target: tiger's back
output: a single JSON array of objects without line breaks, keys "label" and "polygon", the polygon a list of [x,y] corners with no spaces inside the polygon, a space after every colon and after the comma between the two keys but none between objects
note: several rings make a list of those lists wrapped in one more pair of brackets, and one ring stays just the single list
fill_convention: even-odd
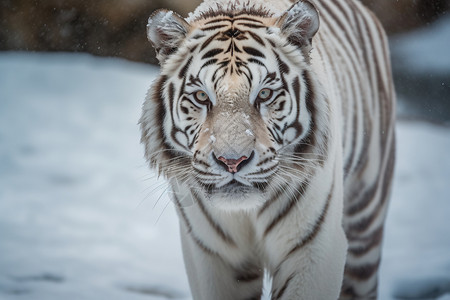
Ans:
[{"label": "tiger's back", "polygon": [[318,34],[317,47],[318,53],[324,64],[325,73],[335,75],[329,78],[330,85],[334,85],[337,100],[341,102],[342,113],[342,138],[344,165],[344,211],[343,224],[349,244],[342,295],[350,297],[361,295],[376,297],[377,273],[381,257],[381,247],[383,228],[391,186],[395,156],[395,92],[393,87],[387,39],[383,29],[376,18],[357,1],[330,1],[322,0],[314,2],[321,13],[322,24]]},{"label": "tiger's back", "polygon": [[[289,1],[250,1],[245,3],[220,1],[204,1],[186,21],[166,11],[154,14],[149,20],[149,38],[155,47],[163,72],[153,86],[144,105],[141,124],[147,160],[170,180],[180,220],[184,256],[194,299],[220,299],[257,298],[261,293],[263,269],[267,269],[273,278],[272,299],[334,299],[339,293],[343,277],[341,298],[376,298],[377,273],[381,255],[381,241],[394,164],[394,95],[385,34],[378,22],[359,2],[347,0],[331,1],[323,0],[301,1],[294,5]],[[186,199],[195,203],[186,207]]]}]

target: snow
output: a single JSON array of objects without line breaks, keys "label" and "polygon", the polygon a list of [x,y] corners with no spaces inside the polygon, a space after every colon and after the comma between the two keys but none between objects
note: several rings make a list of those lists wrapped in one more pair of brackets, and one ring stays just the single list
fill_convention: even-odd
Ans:
[{"label": "snow", "polygon": [[[137,122],[146,91],[158,69],[114,59],[101,59],[83,55],[49,55],[2,53],[0,60],[0,299],[16,299],[18,294],[24,299],[167,299],[164,294],[180,299],[188,295],[188,287],[179,253],[178,224],[172,209],[164,209],[169,200],[164,197],[151,209],[166,186],[163,181],[156,181],[145,165]],[[166,233],[174,238],[165,239]]]},{"label": "snow", "polygon": [[413,293],[409,289],[423,290],[442,285],[442,280],[447,281],[447,292],[450,293],[450,228],[449,224],[450,204],[449,198],[450,192],[450,157],[447,150],[450,145],[450,128],[423,123],[401,122],[398,125],[397,149],[397,160],[393,193],[388,216],[385,237],[385,247],[381,271],[382,299],[390,299],[389,294],[393,292],[397,295],[403,295],[403,299],[434,299],[434,297],[420,297],[414,298],[405,296]]},{"label": "snow", "polygon": [[[138,125],[141,105],[148,87],[159,71],[155,67],[114,59],[98,58],[77,54],[56,54],[0,53],[0,299],[70,299],[190,299],[178,234],[178,221],[167,195],[167,185],[148,169],[144,161]],[[400,121],[398,125],[398,158],[392,199],[388,216],[380,281],[381,299],[450,299],[450,203],[449,199],[450,189],[450,128],[425,123]]]}]

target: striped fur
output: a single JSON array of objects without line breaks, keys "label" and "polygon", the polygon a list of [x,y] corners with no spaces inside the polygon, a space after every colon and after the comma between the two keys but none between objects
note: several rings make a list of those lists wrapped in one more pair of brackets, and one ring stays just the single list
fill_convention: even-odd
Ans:
[{"label": "striped fur", "polygon": [[205,0],[187,20],[167,10],[156,11],[149,19],[148,36],[156,50],[162,73],[149,90],[140,121],[145,154],[150,165],[169,179],[180,220],[184,259],[194,299],[260,299],[264,269],[272,276],[272,299],[375,299],[377,295],[377,279],[384,225],[393,172],[395,145],[394,127],[395,103],[386,37],[378,21],[356,0],[317,0],[293,2],[286,0],[253,0],[245,1]]}]

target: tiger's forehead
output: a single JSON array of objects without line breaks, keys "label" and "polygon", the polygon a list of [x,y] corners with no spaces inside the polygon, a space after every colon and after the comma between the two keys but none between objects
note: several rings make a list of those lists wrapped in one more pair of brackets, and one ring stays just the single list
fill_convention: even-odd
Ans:
[{"label": "tiger's forehead", "polygon": [[[277,19],[273,17],[269,16],[252,15],[248,14],[240,13],[231,13],[227,14],[221,13],[216,14],[218,15],[212,15],[205,18],[197,19],[191,23],[191,28],[202,30],[206,35],[209,31],[215,34],[218,30],[223,33],[227,33],[227,29],[229,30],[234,28],[239,29],[243,32],[248,32],[246,31],[270,27],[274,25]],[[233,37],[237,38],[238,34],[232,32],[228,33],[229,37]]]},{"label": "tiger's forehead", "polygon": [[[266,38],[268,30],[273,27],[277,19],[269,16],[265,16],[245,14],[221,14],[194,21],[191,25],[191,30],[188,38],[195,44],[195,55],[200,62],[196,65],[201,69],[193,69],[200,74],[209,74],[214,85],[214,90],[219,90],[220,87],[225,85],[232,90],[239,90],[244,86],[251,86],[253,81],[262,74],[252,71],[253,68],[266,67],[268,62],[267,59],[270,52],[268,52],[270,40]],[[214,73],[206,73],[202,71],[209,68],[214,69]]]}]

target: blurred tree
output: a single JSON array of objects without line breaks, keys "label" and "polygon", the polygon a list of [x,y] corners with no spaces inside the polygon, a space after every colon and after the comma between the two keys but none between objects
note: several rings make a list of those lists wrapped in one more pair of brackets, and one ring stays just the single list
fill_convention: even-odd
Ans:
[{"label": "blurred tree", "polygon": [[[77,0],[0,0],[0,50],[53,51],[64,51],[87,52],[97,55],[106,56],[117,56],[137,61],[154,62],[154,53],[147,39],[145,30],[148,17],[155,9],[164,7],[175,10],[185,15],[191,10],[190,5],[184,5],[189,1],[164,0],[99,0],[95,1]],[[193,5],[200,0],[188,2]]]},{"label": "blurred tree", "polygon": [[360,0],[374,12],[383,24],[389,34],[393,34],[406,31],[417,27],[425,25],[435,20],[450,9],[450,0],[371,0]]},{"label": "blurred tree", "polygon": [[[202,0],[99,0],[95,1],[79,0],[0,0],[0,50],[57,51],[71,51],[88,52],[96,55],[107,56],[118,56],[132,60],[155,63],[154,52],[146,38],[145,27],[149,16],[155,9],[164,7],[176,11],[185,16],[199,4]],[[389,33],[395,33],[426,24],[448,9],[450,5],[450,0],[361,0],[377,14]]]}]

